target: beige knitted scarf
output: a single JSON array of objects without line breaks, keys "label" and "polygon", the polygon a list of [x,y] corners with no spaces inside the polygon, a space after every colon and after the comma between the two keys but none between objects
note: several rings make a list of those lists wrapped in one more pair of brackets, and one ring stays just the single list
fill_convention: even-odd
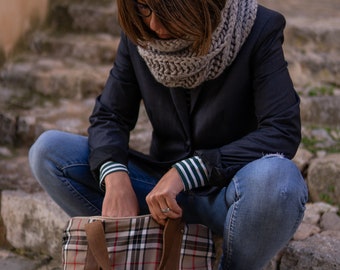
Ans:
[{"label": "beige knitted scarf", "polygon": [[222,18],[212,37],[212,42],[208,53],[202,56],[198,56],[192,53],[189,48],[190,44],[186,41],[177,39],[173,40],[157,40],[147,43],[146,48],[138,47],[139,53],[146,63],[151,72],[157,81],[168,87],[172,87],[195,88],[203,82],[217,77],[224,71],[227,66],[231,65],[249,34],[256,18],[257,4],[257,0],[227,0],[226,5],[222,11]]}]

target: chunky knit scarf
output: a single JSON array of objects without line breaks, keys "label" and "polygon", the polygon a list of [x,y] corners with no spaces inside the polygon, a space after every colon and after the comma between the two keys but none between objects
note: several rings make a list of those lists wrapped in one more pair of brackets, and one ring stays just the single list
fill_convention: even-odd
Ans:
[{"label": "chunky knit scarf", "polygon": [[249,34],[256,18],[257,4],[257,0],[227,0],[226,5],[222,11],[222,18],[212,37],[212,42],[208,54],[201,56],[197,56],[189,50],[190,42],[178,39],[170,40],[157,40],[147,43],[145,48],[138,47],[139,53],[146,63],[151,72],[157,81],[168,87],[172,87],[195,88],[203,82],[218,77],[227,66],[231,65]]}]

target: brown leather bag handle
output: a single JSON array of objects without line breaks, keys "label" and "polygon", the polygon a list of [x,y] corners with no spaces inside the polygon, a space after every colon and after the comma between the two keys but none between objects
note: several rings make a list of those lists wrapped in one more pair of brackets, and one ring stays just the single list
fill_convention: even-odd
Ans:
[{"label": "brown leather bag handle", "polygon": [[105,238],[105,234],[103,225],[102,221],[98,220],[93,222],[85,224],[85,229],[87,237],[88,245],[88,250],[84,270],[95,270],[99,269],[106,270],[111,270],[110,264],[109,255],[108,256],[107,246]]},{"label": "brown leather bag handle", "polygon": [[[105,234],[102,221],[99,220],[92,222],[85,225],[85,229],[87,237],[88,243],[88,250],[86,258],[85,266],[84,270],[109,270],[111,269],[109,257],[105,238]],[[164,229],[163,236],[163,248],[161,260],[158,270],[179,270],[179,262],[183,231],[184,231],[184,223],[179,219],[169,219],[166,224]]]},{"label": "brown leather bag handle", "polygon": [[181,247],[183,237],[184,229],[184,223],[179,219],[168,219],[165,226],[163,234],[163,248],[161,260],[158,270],[179,270],[179,263]]}]

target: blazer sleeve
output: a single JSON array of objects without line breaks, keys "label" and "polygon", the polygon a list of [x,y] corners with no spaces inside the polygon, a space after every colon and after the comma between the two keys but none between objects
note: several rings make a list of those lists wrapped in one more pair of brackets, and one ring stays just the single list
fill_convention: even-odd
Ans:
[{"label": "blazer sleeve", "polygon": [[130,60],[128,43],[126,36],[122,34],[120,43],[115,60],[114,66],[111,70],[103,91],[101,95],[97,97],[93,111],[89,119],[91,124],[88,129],[90,154],[89,159],[90,166],[96,178],[98,179],[99,169],[101,165],[107,161],[112,161],[126,165],[128,157],[128,150],[129,136],[130,132],[134,127],[137,121],[141,97],[133,68]]},{"label": "blazer sleeve", "polygon": [[232,142],[217,149],[203,150],[196,151],[196,153],[203,161],[207,168],[208,176],[211,185],[225,186],[230,182],[235,173],[246,164],[267,154],[281,154],[288,158],[293,158],[296,152],[301,139],[301,126],[300,119],[299,98],[293,86],[287,67],[287,62],[285,61],[282,47],[283,41],[283,32],[285,25],[285,20],[283,16],[275,12],[271,12],[269,17],[267,14],[261,21],[265,20],[261,29],[255,29],[258,33],[258,37],[253,50],[251,63],[254,106],[257,120],[257,129],[251,132],[238,140]]}]

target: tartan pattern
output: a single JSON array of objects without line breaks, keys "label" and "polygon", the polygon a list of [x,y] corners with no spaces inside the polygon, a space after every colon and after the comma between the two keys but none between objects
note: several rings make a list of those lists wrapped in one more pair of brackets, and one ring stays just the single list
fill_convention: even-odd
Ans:
[{"label": "tartan pattern", "polygon": [[[62,247],[63,270],[77,270],[84,269],[86,256],[88,247],[85,230],[84,231],[85,224],[97,220],[103,221],[106,241],[110,260],[112,264],[112,269],[118,270],[122,269],[139,270],[156,270],[161,259],[163,238],[163,227],[159,225],[149,215],[130,218],[122,218],[84,217],[75,217],[70,219],[64,231]],[[179,269],[186,270],[202,269],[206,270],[212,269],[215,258],[214,244],[211,231],[205,226],[198,224],[186,224],[184,230],[179,265]]]}]

